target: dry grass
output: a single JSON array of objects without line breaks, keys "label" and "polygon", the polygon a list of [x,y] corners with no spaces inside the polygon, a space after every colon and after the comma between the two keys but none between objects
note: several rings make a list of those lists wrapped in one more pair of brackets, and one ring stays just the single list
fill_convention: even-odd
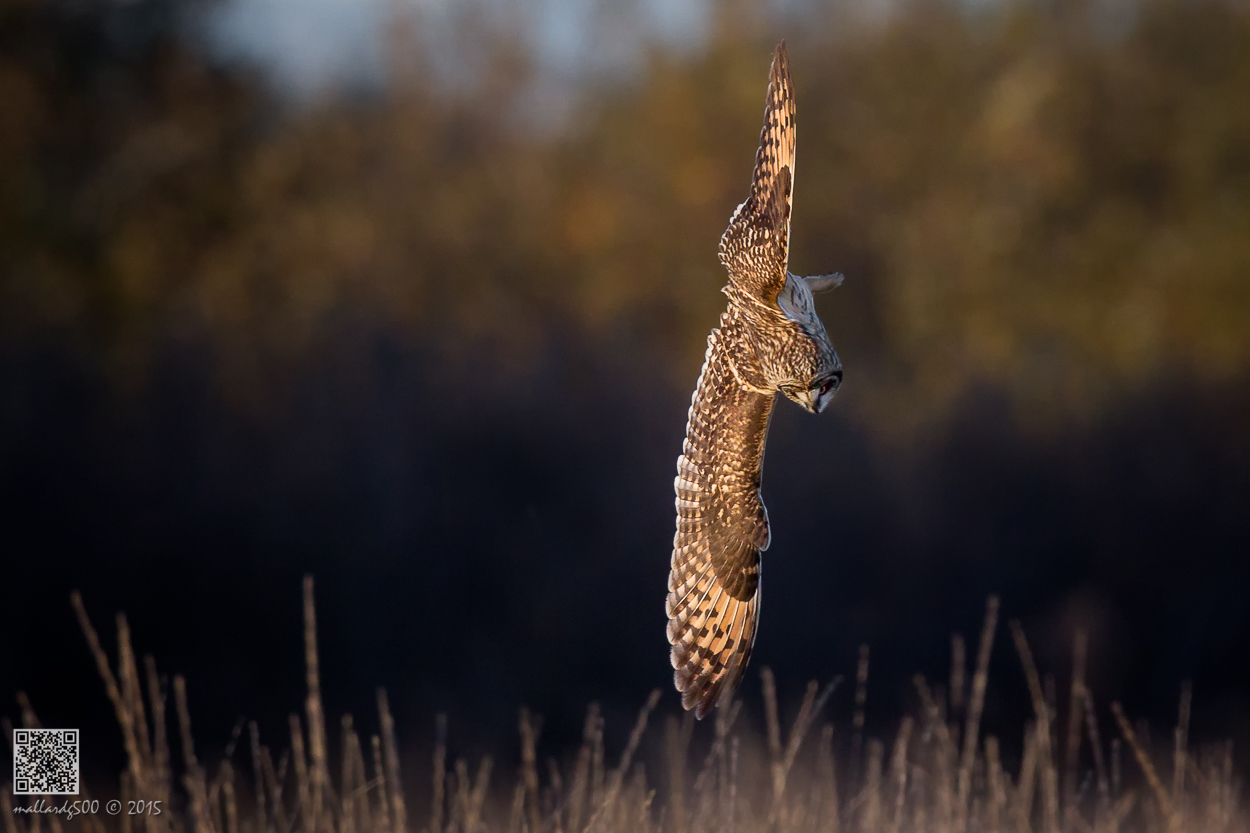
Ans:
[{"label": "dry grass", "polygon": [[[116,673],[76,593],[72,601],[120,724],[128,762],[119,782],[122,799],[160,800],[175,811],[156,816],[116,817],[121,833],[423,833],[660,831],[664,833],[825,831],[832,833],[1250,833],[1250,823],[1239,803],[1230,743],[1197,751],[1189,748],[1190,689],[1183,687],[1167,783],[1118,703],[1110,704],[1119,736],[1104,747],[1093,699],[1084,682],[1085,640],[1077,637],[1065,722],[1061,723],[1053,678],[1040,678],[1020,624],[1009,623],[1034,706],[1034,717],[1024,729],[1022,763],[1014,775],[1003,767],[999,738],[979,734],[998,610],[997,598],[989,599],[970,687],[965,693],[965,651],[962,637],[953,639],[949,694],[916,677],[921,713],[902,718],[890,745],[864,734],[869,651],[860,652],[849,759],[841,770],[835,763],[832,725],[813,731],[833,688],[810,683],[789,731],[781,726],[773,675],[762,668],[767,738],[759,743],[738,724],[742,703],[717,710],[706,755],[692,755],[693,719],[669,716],[664,727],[663,803],[638,756],[661,692],[653,691],[614,764],[605,749],[602,717],[593,703],[587,714],[581,747],[565,768],[552,758],[540,769],[538,750],[541,721],[524,709],[519,712],[521,758],[511,790],[492,786],[493,760],[485,756],[474,769],[463,758],[448,767],[445,718],[437,718],[429,813],[408,814],[393,723],[385,690],[378,691],[378,734],[362,739],[350,714],[342,717],[337,772],[332,771],[320,686],[312,579],[304,582],[307,691],[303,717],[290,715],[290,744],[276,764],[255,723],[248,724],[248,777],[236,768],[242,726],[211,773],[196,757],[184,678],[175,676],[172,688],[183,759],[176,775],[166,727],[166,697],[152,657],[146,657],[141,679],[124,616],[119,616]],[[106,816],[81,815],[72,821],[14,813],[14,795],[0,789],[5,833],[104,833]],[[1125,787],[1120,737],[1138,766]],[[30,703],[19,693],[23,725],[39,725]]]}]

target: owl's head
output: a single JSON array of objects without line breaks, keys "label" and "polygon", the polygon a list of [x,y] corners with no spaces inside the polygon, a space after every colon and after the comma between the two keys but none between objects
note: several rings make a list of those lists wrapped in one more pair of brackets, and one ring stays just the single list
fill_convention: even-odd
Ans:
[{"label": "owl's head", "polygon": [[780,391],[788,398],[808,411],[815,414],[820,413],[832,399],[841,383],[843,374],[840,366],[813,379],[809,384],[793,381],[779,384]]},{"label": "owl's head", "polygon": [[758,353],[766,378],[788,398],[811,413],[820,413],[832,399],[841,383],[843,375],[841,363],[816,312],[813,293],[828,290],[841,284],[843,277],[840,273],[810,277],[800,277],[787,272],[785,285],[777,298],[777,306],[783,317],[783,326],[765,328]]}]

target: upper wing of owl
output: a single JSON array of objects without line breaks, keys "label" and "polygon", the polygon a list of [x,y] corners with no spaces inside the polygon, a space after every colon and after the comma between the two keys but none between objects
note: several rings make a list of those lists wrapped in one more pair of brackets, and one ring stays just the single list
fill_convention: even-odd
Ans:
[{"label": "upper wing of owl", "polygon": [[704,365],[690,408],[686,437],[675,482],[677,518],[667,596],[668,633],[677,689],[682,692],[683,706],[702,718],[717,702],[724,690],[734,690],[747,664],[755,636],[759,602],[759,554],[769,543],[768,518],[759,494],[763,449],[774,398],[745,387],[734,375],[726,352],[732,348],[718,329],[711,333]]},{"label": "upper wing of owl", "polygon": [[795,151],[795,107],[792,82],[784,40],[776,49],[771,69],[760,145],[756,154],[749,196],[735,211],[720,241],[719,256],[735,286],[771,304],[785,284]]}]

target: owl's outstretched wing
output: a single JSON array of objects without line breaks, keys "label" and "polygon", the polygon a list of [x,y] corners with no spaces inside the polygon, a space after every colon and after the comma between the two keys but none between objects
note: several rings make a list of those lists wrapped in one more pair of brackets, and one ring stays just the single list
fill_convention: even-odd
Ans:
[{"label": "owl's outstretched wing", "polygon": [[756,154],[749,196],[735,211],[720,241],[719,257],[729,273],[730,281],[740,289],[771,304],[785,285],[795,153],[795,102],[787,54],[784,41],[777,46],[771,69],[760,145]]},{"label": "owl's outstretched wing", "polygon": [[675,682],[685,708],[694,708],[700,719],[716,704],[723,693],[736,689],[751,653],[758,617],[760,552],[768,547],[770,537],[767,515],[759,494],[763,453],[774,396],[749,389],[736,378],[726,354],[728,346],[719,330],[713,330],[698,384],[690,408],[686,436],[675,482],[677,517],[666,606]]}]

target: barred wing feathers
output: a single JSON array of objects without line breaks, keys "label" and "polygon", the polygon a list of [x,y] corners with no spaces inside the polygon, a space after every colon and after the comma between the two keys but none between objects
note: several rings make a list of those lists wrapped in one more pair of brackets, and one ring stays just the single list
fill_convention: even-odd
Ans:
[{"label": "barred wing feathers", "polygon": [[770,72],[763,126],[754,166],[749,196],[735,211],[720,241],[719,256],[733,283],[743,290],[772,304],[785,284],[795,156],[795,100],[786,48],[783,41],[776,49]]},{"label": "barred wing feathers", "polygon": [[769,545],[768,518],[759,493],[764,444],[775,396],[758,392],[742,384],[731,369],[722,332],[713,329],[698,384],[690,408],[686,436],[675,482],[677,522],[667,596],[668,633],[677,689],[682,692],[683,706],[702,718],[718,701],[723,691],[733,692],[746,668],[755,637],[759,605],[760,552]]}]

